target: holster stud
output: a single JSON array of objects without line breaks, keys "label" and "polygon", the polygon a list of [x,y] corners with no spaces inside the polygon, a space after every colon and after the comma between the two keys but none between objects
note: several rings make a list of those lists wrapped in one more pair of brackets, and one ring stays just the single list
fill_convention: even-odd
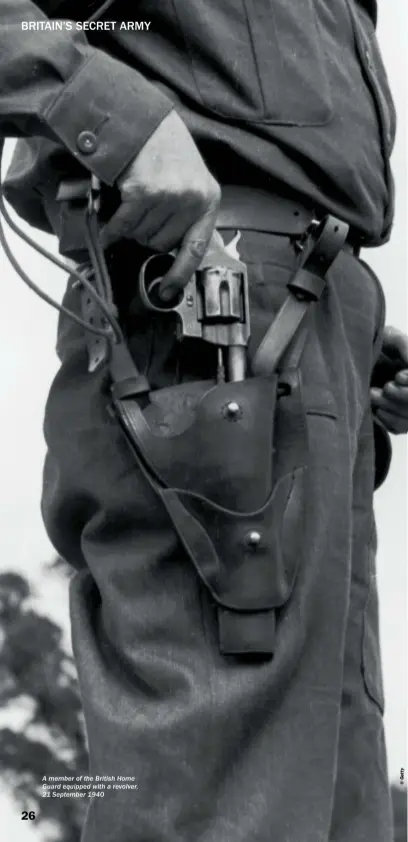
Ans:
[{"label": "holster stud", "polygon": [[256,547],[260,545],[261,540],[261,536],[260,532],[256,530],[251,530],[246,537],[246,542],[251,549],[256,549]]},{"label": "holster stud", "polygon": [[226,405],[225,410],[225,416],[231,420],[236,420],[240,416],[241,412],[241,408],[239,404],[235,401],[231,401]]}]

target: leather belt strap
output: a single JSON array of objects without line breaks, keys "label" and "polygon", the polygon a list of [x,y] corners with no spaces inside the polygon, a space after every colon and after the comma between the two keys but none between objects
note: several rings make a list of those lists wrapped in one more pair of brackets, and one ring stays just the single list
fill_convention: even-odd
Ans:
[{"label": "leather belt strap", "polygon": [[[314,218],[319,220],[326,216],[325,212],[310,205],[284,197],[262,189],[237,185],[223,185],[220,207],[216,224],[217,228],[248,230],[293,237],[301,237]],[[359,236],[353,232],[349,232],[348,238],[342,248],[358,256],[359,250]]]},{"label": "leather belt strap", "polygon": [[[236,185],[223,185],[219,212],[216,225],[217,228],[234,228],[294,236],[300,236],[317,215],[313,207],[309,207],[261,189]],[[320,213],[319,218],[324,214]]]},{"label": "leather belt strap", "polygon": [[[273,234],[300,237],[308,227],[313,219],[322,219],[328,212],[303,202],[287,198],[278,194],[254,187],[227,184],[222,186],[221,201],[216,223],[217,228],[248,230]],[[82,208],[79,201],[79,210],[75,211],[75,202],[86,198],[89,185],[89,179],[69,180],[61,182],[56,200],[52,209],[47,203],[47,210],[56,221],[54,228],[59,231],[60,252],[66,255],[76,252],[77,262],[87,261]],[[343,247],[358,256],[362,241],[357,232],[351,231]],[[71,202],[69,214],[61,214],[61,202]]]}]

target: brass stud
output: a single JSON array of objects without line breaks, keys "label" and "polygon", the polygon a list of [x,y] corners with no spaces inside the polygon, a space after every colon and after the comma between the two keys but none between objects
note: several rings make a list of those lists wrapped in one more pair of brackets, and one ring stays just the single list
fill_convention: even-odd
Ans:
[{"label": "brass stud", "polygon": [[250,547],[254,549],[259,546],[259,545],[261,541],[261,533],[256,530],[251,530],[246,537],[246,541],[249,547]]},{"label": "brass stud", "polygon": [[232,401],[227,404],[226,408],[226,412],[227,416],[228,417],[233,420],[234,420],[239,416],[241,412],[241,408],[239,404],[235,401]]}]

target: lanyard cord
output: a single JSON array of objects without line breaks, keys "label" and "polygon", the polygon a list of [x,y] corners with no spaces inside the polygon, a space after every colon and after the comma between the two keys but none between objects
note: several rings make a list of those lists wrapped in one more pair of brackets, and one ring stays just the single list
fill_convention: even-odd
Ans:
[{"label": "lanyard cord", "polygon": [[[86,274],[83,266],[82,271],[69,265],[38,244],[17,225],[9,214],[5,203],[2,176],[2,161],[4,149],[4,138],[0,138],[0,244],[6,256],[16,272],[24,283],[45,302],[86,330],[115,342],[123,342],[123,335],[116,317],[111,284],[102,247],[100,243],[98,222],[97,218],[99,183],[93,176],[86,215],[88,247],[94,271]],[[79,285],[84,287],[95,301],[104,315],[104,322],[109,326],[105,329],[95,327],[55,300],[34,283],[24,270],[13,253],[4,230],[2,218],[11,230],[38,253],[76,279]],[[115,0],[107,0],[88,20],[96,20],[103,15]],[[89,278],[93,274],[95,278],[95,287]]]},{"label": "lanyard cord", "polygon": [[109,8],[113,4],[114,0],[106,0],[99,9],[94,12],[87,20],[90,21],[96,20],[100,18]]},{"label": "lanyard cord", "polygon": [[[19,276],[30,289],[48,304],[71,319],[85,329],[95,334],[118,341],[122,341],[122,334],[113,305],[110,280],[99,238],[99,234],[95,209],[88,209],[86,216],[88,235],[88,246],[98,283],[99,291],[94,286],[84,272],[74,268],[38,244],[17,225],[9,214],[4,201],[4,189],[1,180],[1,163],[4,146],[4,140],[0,138],[0,243],[9,261]],[[79,284],[86,288],[89,294],[95,301],[103,313],[109,327],[105,329],[95,327],[55,300],[34,283],[24,270],[17,260],[12,251],[6,237],[1,217],[18,236],[37,252],[77,280]]]}]

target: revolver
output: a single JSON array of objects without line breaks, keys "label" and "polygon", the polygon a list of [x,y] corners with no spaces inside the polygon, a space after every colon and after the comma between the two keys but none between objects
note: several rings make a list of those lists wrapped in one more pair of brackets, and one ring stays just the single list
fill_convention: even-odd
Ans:
[{"label": "revolver", "polygon": [[217,382],[244,380],[246,375],[247,349],[250,333],[249,301],[247,267],[239,258],[235,247],[240,231],[228,246],[224,245],[221,235],[215,231],[205,254],[198,268],[183,290],[173,303],[164,304],[159,297],[159,287],[163,277],[170,268],[175,258],[174,253],[152,255],[143,264],[139,273],[139,291],[141,303],[148,310],[163,314],[170,313],[177,315],[176,328],[177,339],[182,340],[187,337],[200,339],[217,346]]}]

